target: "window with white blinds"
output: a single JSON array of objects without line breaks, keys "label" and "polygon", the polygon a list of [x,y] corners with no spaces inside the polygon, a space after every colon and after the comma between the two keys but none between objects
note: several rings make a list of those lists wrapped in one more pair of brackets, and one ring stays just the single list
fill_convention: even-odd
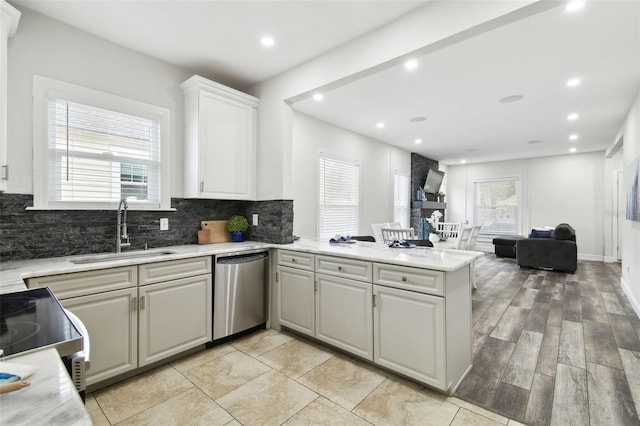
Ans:
[{"label": "window with white blinds", "polygon": [[518,234],[520,231],[519,190],[518,177],[510,177],[508,178],[486,179],[475,181],[475,222],[482,225],[482,234]]},{"label": "window with white blinds", "polygon": [[350,161],[336,158],[320,153],[319,166],[319,229],[318,233],[320,238],[330,238],[336,235],[357,235],[359,227],[359,164],[355,161]]},{"label": "window with white blinds", "polygon": [[396,170],[394,174],[394,222],[399,222],[402,228],[409,228],[410,198],[410,178],[408,173],[400,172]]},{"label": "window with white blinds", "polygon": [[168,167],[163,162],[163,143],[165,144],[168,114],[164,109],[41,77],[35,85],[41,93],[37,102],[42,111],[34,110],[34,122],[46,129],[41,132],[34,126],[35,160],[34,206],[42,208],[69,208],[73,209],[112,208],[124,197],[131,208],[150,209],[168,208],[168,189],[162,180],[167,181]]}]

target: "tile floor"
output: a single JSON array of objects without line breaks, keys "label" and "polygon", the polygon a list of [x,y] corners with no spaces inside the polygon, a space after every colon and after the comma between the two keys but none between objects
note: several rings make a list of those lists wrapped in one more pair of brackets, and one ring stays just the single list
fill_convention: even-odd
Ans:
[{"label": "tile floor", "polygon": [[199,352],[136,377],[96,392],[87,397],[86,406],[95,425],[305,425],[435,425],[458,426],[464,425],[491,426],[521,424],[454,397],[450,397],[401,378],[356,359],[292,335],[271,330],[264,330],[220,346]]}]

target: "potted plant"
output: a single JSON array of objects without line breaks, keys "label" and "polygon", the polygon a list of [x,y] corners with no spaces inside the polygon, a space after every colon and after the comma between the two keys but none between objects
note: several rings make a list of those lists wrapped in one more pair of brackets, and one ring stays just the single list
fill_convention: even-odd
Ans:
[{"label": "potted plant", "polygon": [[437,197],[438,198],[438,202],[444,203],[445,201],[445,193],[443,192],[438,192]]},{"label": "potted plant", "polygon": [[244,241],[245,237],[245,232],[248,228],[249,224],[247,219],[243,216],[239,215],[233,215],[228,221],[227,228],[232,236],[232,242],[240,242]]}]

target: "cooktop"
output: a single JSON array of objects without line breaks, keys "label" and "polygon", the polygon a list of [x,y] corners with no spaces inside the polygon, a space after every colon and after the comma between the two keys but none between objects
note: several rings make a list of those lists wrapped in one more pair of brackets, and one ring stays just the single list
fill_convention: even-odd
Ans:
[{"label": "cooktop", "polygon": [[0,294],[0,349],[4,350],[5,357],[37,350],[46,347],[55,347],[62,356],[70,355],[83,349],[82,336],[69,319],[59,302],[47,287],[9,293]]}]

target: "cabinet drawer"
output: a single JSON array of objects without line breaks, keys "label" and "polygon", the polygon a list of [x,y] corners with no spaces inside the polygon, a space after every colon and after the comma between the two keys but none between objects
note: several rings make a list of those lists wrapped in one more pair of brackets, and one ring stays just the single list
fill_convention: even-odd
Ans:
[{"label": "cabinet drawer", "polygon": [[444,273],[439,271],[435,271],[416,268],[376,263],[374,267],[373,283],[407,290],[444,296]]},{"label": "cabinet drawer", "polygon": [[361,261],[334,257],[326,256],[316,256],[316,273],[323,273],[335,276],[369,282],[372,280],[372,263]]},{"label": "cabinet drawer", "polygon": [[137,285],[137,266],[122,267],[106,269],[49,276],[33,278],[27,279],[27,288],[49,287],[58,299],[64,299],[132,287]]},{"label": "cabinet drawer", "polygon": [[212,273],[212,263],[210,255],[205,257],[201,257],[168,261],[139,265],[139,285],[145,285],[172,280],[184,278],[199,275]]},{"label": "cabinet drawer", "polygon": [[288,266],[300,269],[312,271],[314,270],[314,260],[315,256],[311,254],[285,250],[278,250],[278,264],[284,266]]}]

